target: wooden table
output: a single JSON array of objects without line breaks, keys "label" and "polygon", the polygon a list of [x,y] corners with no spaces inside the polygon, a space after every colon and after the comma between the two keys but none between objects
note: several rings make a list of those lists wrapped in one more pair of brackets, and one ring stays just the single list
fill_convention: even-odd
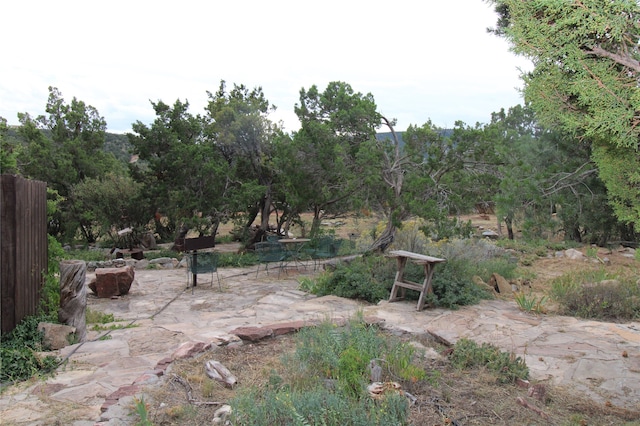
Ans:
[{"label": "wooden table", "polygon": [[[415,290],[420,292],[417,308],[418,311],[422,310],[425,303],[426,295],[433,291],[431,283],[435,267],[438,263],[445,262],[447,259],[438,258],[402,250],[389,251],[388,257],[394,257],[397,259],[398,269],[389,300],[391,302],[404,299],[405,293],[405,289]],[[408,259],[417,264],[423,265],[425,278],[422,284],[409,281],[404,278],[404,270]],[[400,290],[400,296],[397,295]]]},{"label": "wooden table", "polygon": [[[288,238],[284,239],[279,239],[278,242],[284,246],[287,254],[285,261],[289,260],[293,260],[295,265],[302,264],[300,261],[300,250],[304,244],[311,241],[311,239],[305,238]],[[286,262],[284,266],[286,267]]]}]

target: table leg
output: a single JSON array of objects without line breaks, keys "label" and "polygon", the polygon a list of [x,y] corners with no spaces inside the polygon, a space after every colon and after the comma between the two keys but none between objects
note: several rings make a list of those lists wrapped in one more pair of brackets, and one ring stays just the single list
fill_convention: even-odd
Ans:
[{"label": "table leg", "polygon": [[435,264],[431,263],[424,263],[424,270],[425,278],[423,284],[423,288],[420,293],[419,302],[418,300],[417,310],[421,311],[425,305],[427,293],[428,294],[433,292],[432,285],[432,278],[434,271]]},{"label": "table leg", "polygon": [[[405,294],[405,288],[398,285],[398,283],[402,283],[404,279],[404,270],[406,265],[407,259],[406,257],[397,257],[397,265],[398,269],[395,278],[390,297],[389,302],[404,298]],[[398,290],[400,290],[400,297],[398,297]]]}]

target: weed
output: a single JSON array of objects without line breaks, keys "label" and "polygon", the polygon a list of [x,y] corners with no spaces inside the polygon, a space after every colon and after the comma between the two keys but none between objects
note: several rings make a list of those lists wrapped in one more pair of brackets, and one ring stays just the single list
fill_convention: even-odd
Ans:
[{"label": "weed", "polygon": [[632,277],[620,277],[615,274],[611,274],[601,269],[596,271],[585,271],[563,275],[552,282],[551,289],[551,297],[561,305],[563,313],[573,316],[589,319],[621,321],[632,320],[640,318],[640,288],[634,281]]},{"label": "weed", "polygon": [[406,398],[396,395],[391,395],[376,402],[363,395],[369,374],[367,367],[373,358],[382,360],[400,370],[407,377],[418,377],[410,362],[415,350],[409,345],[401,344],[383,336],[375,328],[365,325],[361,313],[343,327],[337,327],[327,320],[316,327],[302,329],[297,335],[295,352],[282,359],[288,370],[283,376],[272,370],[269,376],[267,385],[260,389],[252,388],[240,393],[231,403],[233,410],[233,424],[244,425],[261,425],[284,424],[298,425],[313,424],[369,424],[373,425],[406,424],[408,405]]},{"label": "weed", "polygon": [[87,307],[85,312],[86,324],[104,324],[109,323],[117,321],[116,320],[113,314],[102,313],[102,312],[92,310],[91,308]]},{"label": "weed", "polygon": [[481,367],[485,367],[497,375],[497,381],[500,383],[512,383],[517,377],[524,380],[528,378],[529,371],[523,359],[502,351],[498,348],[490,344],[484,343],[480,346],[473,341],[463,338],[456,343],[450,358],[452,363],[456,368],[465,369]]},{"label": "weed", "polygon": [[139,419],[135,424],[137,426],[153,426],[152,422],[148,419],[148,407],[144,400],[144,395],[139,398],[134,398],[135,408],[135,412]]},{"label": "weed", "polygon": [[547,299],[547,296],[543,296],[539,298],[539,299],[530,293],[528,295],[521,291],[516,293],[515,294],[515,299],[520,309],[526,312],[530,312],[538,314],[547,312],[544,307],[544,303]]}]

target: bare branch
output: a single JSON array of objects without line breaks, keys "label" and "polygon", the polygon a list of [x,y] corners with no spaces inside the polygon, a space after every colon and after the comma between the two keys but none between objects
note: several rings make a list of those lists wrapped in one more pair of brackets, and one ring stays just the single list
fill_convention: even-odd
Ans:
[{"label": "bare branch", "polygon": [[636,72],[640,73],[640,61],[634,59],[628,55],[623,55],[607,51],[607,50],[599,46],[595,46],[590,49],[586,51],[586,53],[595,55],[600,57],[604,57],[608,58],[621,65],[628,67]]}]

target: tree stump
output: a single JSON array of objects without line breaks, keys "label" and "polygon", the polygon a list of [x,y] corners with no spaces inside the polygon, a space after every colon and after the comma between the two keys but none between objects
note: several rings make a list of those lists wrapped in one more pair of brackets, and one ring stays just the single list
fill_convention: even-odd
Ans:
[{"label": "tree stump", "polygon": [[76,328],[76,335],[79,342],[86,341],[86,305],[87,293],[85,284],[86,274],[86,263],[81,260],[69,260],[60,262],[60,309],[58,315],[60,323],[72,326]]}]

